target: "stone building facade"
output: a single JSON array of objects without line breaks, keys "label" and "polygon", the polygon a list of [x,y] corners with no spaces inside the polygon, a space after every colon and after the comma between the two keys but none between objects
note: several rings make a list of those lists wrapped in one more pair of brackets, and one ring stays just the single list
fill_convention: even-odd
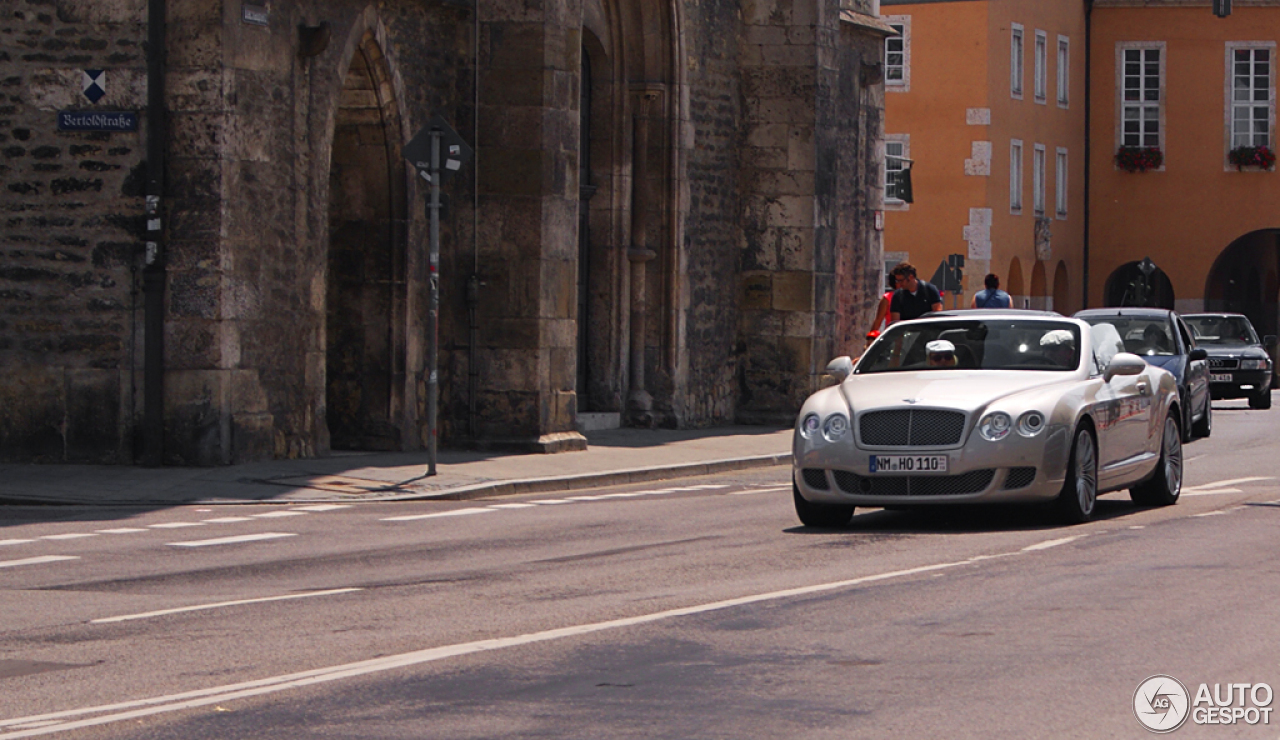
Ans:
[{"label": "stone building facade", "polygon": [[[327,454],[331,449],[404,450],[426,445],[432,279],[439,280],[439,430],[444,444],[503,444],[544,451],[581,449],[577,420],[583,412],[618,412],[626,425],[676,427],[790,421],[829,360],[850,346],[878,297],[882,48],[885,29],[871,0],[548,0],[539,3],[445,0],[1,0],[0,73],[0,359],[0,459],[206,465]],[[439,268],[429,263],[425,183],[401,154],[402,147],[437,114],[474,147],[475,158],[445,185]],[[137,129],[96,130],[60,125],[83,112],[136,114]]]}]

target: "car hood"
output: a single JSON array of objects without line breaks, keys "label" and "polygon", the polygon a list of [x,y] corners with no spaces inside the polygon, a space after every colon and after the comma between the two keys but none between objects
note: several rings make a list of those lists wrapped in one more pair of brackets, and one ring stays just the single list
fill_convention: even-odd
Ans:
[{"label": "car hood", "polygon": [[1199,345],[1206,349],[1208,355],[1213,358],[1252,358],[1261,359],[1269,356],[1266,350],[1261,345],[1253,345],[1228,347],[1208,345]]},{"label": "car hood", "polygon": [[851,376],[839,387],[843,398],[855,413],[876,409],[901,408],[909,406],[956,409],[971,412],[981,409],[995,400],[1030,390],[1080,382],[1081,378],[1075,373],[1024,371],[997,371],[933,370],[929,371],[882,373]]}]

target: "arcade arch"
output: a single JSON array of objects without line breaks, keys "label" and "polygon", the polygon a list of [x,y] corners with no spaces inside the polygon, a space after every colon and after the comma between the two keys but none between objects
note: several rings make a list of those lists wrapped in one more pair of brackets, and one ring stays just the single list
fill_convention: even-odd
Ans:
[{"label": "arcade arch", "polygon": [[1260,335],[1277,334],[1280,324],[1277,313],[1280,306],[1280,229],[1265,229],[1252,232],[1237,239],[1222,251],[1213,264],[1205,283],[1205,310],[1243,313],[1248,316]]},{"label": "arcade arch", "polygon": [[1164,271],[1157,266],[1147,281],[1146,294],[1144,298],[1143,273],[1137,260],[1120,266],[1108,277],[1105,286],[1105,305],[1109,307],[1134,306],[1158,307],[1173,310],[1175,306],[1175,295],[1173,285]]}]

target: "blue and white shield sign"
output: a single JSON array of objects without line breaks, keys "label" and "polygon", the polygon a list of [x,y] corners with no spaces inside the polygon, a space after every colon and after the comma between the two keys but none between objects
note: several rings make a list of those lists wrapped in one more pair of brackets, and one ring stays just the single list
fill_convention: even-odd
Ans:
[{"label": "blue and white shield sign", "polygon": [[83,70],[82,85],[83,94],[88,98],[91,103],[96,103],[106,95],[105,70]]}]

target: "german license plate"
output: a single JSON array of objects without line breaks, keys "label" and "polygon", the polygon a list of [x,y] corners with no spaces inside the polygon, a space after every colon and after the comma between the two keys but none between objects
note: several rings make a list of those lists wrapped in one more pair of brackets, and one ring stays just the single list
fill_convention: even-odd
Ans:
[{"label": "german license plate", "polygon": [[1209,379],[1211,383],[1230,383],[1233,379],[1232,375],[1228,373],[1229,374],[1210,374]]},{"label": "german license plate", "polygon": [[870,458],[870,473],[945,473],[948,469],[948,455],[877,455]]}]

